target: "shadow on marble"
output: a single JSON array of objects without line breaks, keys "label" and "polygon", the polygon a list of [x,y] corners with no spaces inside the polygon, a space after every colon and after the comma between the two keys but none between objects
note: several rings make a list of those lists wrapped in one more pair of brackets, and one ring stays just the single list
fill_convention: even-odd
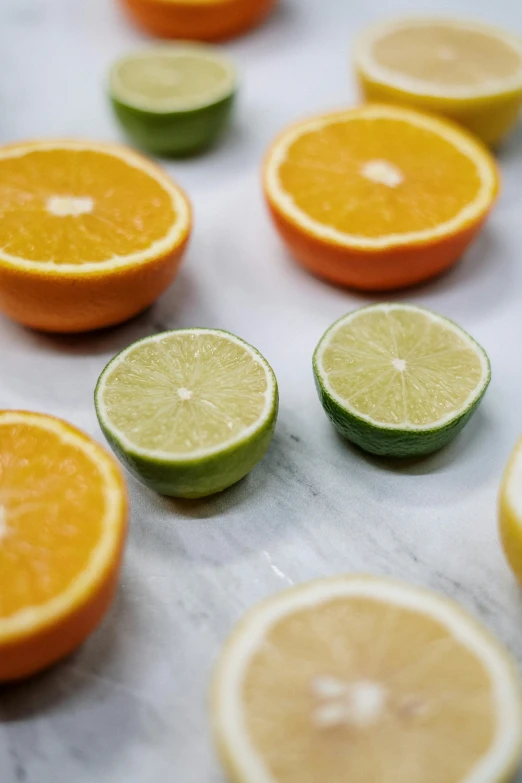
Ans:
[{"label": "shadow on marble", "polygon": [[[443,314],[453,318],[465,326],[469,307],[469,319],[476,319],[476,313],[480,312],[482,317],[486,314],[503,308],[504,303],[509,296],[513,278],[513,262],[509,252],[503,252],[504,236],[490,223],[484,229],[459,262],[446,272],[429,282],[420,285],[413,289],[424,301],[427,306],[437,310],[439,299],[444,301]],[[458,316],[451,314],[458,311]]]},{"label": "shadow on marble", "polygon": [[[274,453],[278,448],[280,439],[277,433],[267,453],[261,462],[256,465],[249,474],[232,486],[220,492],[205,498],[195,499],[171,498],[164,496],[157,496],[163,508],[173,513],[178,518],[201,521],[223,516],[235,509],[243,505],[255,503],[264,493],[268,492],[267,484],[271,481],[270,461],[274,459]],[[147,490],[150,494],[154,495],[153,491]]]},{"label": "shadow on marble", "polygon": [[191,520],[210,520],[215,517],[222,516],[246,499],[243,485],[249,482],[249,475],[232,486],[216,494],[203,498],[194,499],[174,498],[160,495],[160,502],[165,509],[174,513],[176,517]]},{"label": "shadow on marble", "polygon": [[179,309],[176,305],[193,301],[190,277],[180,275],[180,279],[173,282],[172,288],[176,287],[180,290],[171,293],[170,289],[154,304],[138,315],[121,324],[106,328],[78,334],[55,334],[31,329],[12,322],[5,318],[5,331],[16,331],[16,338],[19,343],[25,343],[27,347],[50,352],[81,355],[115,354],[132,343],[153,334],[175,328],[179,328],[179,324],[173,323],[167,316],[162,299],[169,296],[168,310],[172,310],[173,314]]},{"label": "shadow on marble", "polygon": [[[379,292],[361,291],[341,286],[317,276],[303,268],[284,247],[281,252],[289,267],[293,268],[296,274],[311,278],[319,285],[334,292],[344,292],[352,299],[347,304],[346,313],[370,303],[379,304],[389,302],[411,302],[422,304],[451,318],[453,308],[449,309],[446,303],[455,297],[455,311],[458,307],[459,317],[455,318],[465,325],[467,316],[466,307],[470,306],[470,317],[474,317],[478,309],[482,315],[492,310],[502,308],[504,300],[509,296],[512,274],[508,259],[509,253],[502,253],[502,236],[493,227],[487,226],[457,264],[430,280],[397,290]],[[443,300],[445,304],[444,308],[439,308],[437,300]]]},{"label": "shadow on marble", "polygon": [[[447,445],[434,453],[415,457],[405,457],[393,458],[370,454],[349,441],[334,430],[337,441],[359,458],[379,469],[392,473],[414,475],[424,475],[447,471],[462,462],[464,452],[475,449],[479,451],[486,448],[486,443],[494,434],[495,428],[483,409],[479,408],[475,413],[472,419],[456,437]],[[474,485],[480,481],[480,476],[476,474],[473,477]]]},{"label": "shadow on marble", "polygon": [[[120,587],[117,597],[107,616],[101,625],[81,647],[66,658],[31,678],[15,683],[0,686],[0,725],[25,721],[30,718],[43,713],[47,714],[62,710],[63,705],[68,702],[81,700],[83,691],[89,688],[92,680],[110,685],[113,679],[111,672],[118,672],[119,663],[123,658],[128,639],[132,635],[133,617],[133,605],[130,597],[123,587]],[[120,633],[125,628],[126,633]]]}]

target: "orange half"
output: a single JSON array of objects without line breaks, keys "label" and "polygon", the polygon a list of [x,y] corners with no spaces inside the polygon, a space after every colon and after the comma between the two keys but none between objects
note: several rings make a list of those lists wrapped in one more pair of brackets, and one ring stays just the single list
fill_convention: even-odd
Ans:
[{"label": "orange half", "polygon": [[436,275],[457,261],[481,228],[497,196],[499,180],[496,164],[486,148],[457,126],[426,114],[387,105],[369,105],[317,117],[292,126],[277,139],[268,155],[264,170],[264,187],[269,206],[277,227],[293,255],[309,270],[322,277],[347,286],[369,290],[390,289],[412,284]]},{"label": "orange half", "polygon": [[24,143],[0,148],[0,310],[25,325],[48,331],[77,332],[108,326],[126,320],[147,307],[168,287],[175,275],[191,230],[191,209],[185,194],[161,169],[127,148],[116,145],[67,140]]},{"label": "orange half", "polygon": [[105,450],[84,434],[61,420],[29,412],[0,411],[0,683],[31,675],[71,653],[96,628],[106,611],[116,590],[127,526],[127,497],[125,485],[118,466]]},{"label": "orange half", "polygon": [[277,0],[120,0],[136,23],[153,35],[164,38],[169,38],[208,41],[216,41],[230,38],[241,34],[263,21],[276,4]]}]

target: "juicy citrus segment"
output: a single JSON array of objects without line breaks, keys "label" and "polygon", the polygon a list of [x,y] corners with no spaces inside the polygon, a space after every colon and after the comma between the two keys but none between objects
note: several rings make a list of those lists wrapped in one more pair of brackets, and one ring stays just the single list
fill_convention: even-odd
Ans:
[{"label": "juicy citrus segment", "polygon": [[264,366],[246,345],[217,332],[181,330],[138,343],[111,368],[105,376],[99,393],[103,401],[103,414],[111,423],[112,427],[135,448],[172,455],[187,455],[221,448],[240,437],[262,418],[273,390]]},{"label": "juicy citrus segment", "polygon": [[25,143],[0,149],[0,264],[8,262],[18,266],[52,268],[54,272],[99,272],[102,265],[106,268],[144,262],[170,252],[185,239],[189,229],[190,211],[184,195],[156,167],[124,148],[71,141]]},{"label": "juicy citrus segment", "polygon": [[249,613],[227,645],[217,668],[215,682],[214,719],[219,745],[234,780],[252,783],[322,783],[329,781],[415,783],[421,776],[432,783],[482,783],[499,780],[514,767],[519,753],[522,730],[518,682],[508,657],[489,635],[450,602],[408,586],[379,579],[343,577],[302,586],[271,599]]},{"label": "juicy citrus segment", "polygon": [[522,584],[522,439],[520,439],[514,449],[504,473],[499,495],[499,523],[502,542],[506,557],[516,577]]},{"label": "juicy citrus segment", "polygon": [[234,70],[228,60],[209,47],[173,45],[157,47],[125,58],[117,62],[111,73],[111,92],[118,99],[140,108],[158,112],[180,110],[187,110],[223,99],[234,90],[236,83]]},{"label": "juicy citrus segment", "polygon": [[[0,592],[0,617],[10,617],[28,606],[40,606],[61,594],[86,567],[103,533],[107,489],[101,481],[100,467],[72,441],[57,440],[56,433],[19,422],[5,424],[0,417],[0,517],[2,521],[0,536],[0,571],[2,583],[10,586]],[[32,550],[34,558],[26,557]]]},{"label": "juicy citrus segment", "polygon": [[508,90],[522,86],[522,42],[506,33],[469,22],[429,18],[425,19],[407,19],[376,26],[361,40],[356,59],[359,65],[367,69],[373,76],[391,79],[399,86],[425,94],[464,97],[487,94],[499,90]]},{"label": "juicy citrus segment", "polygon": [[48,416],[24,412],[2,411],[0,415],[0,682],[32,674],[69,653],[86,638],[101,620],[114,594],[126,531],[127,506],[125,485],[115,462],[100,446],[66,423]]},{"label": "juicy citrus segment", "polygon": [[226,489],[247,475],[266,453],[274,432],[278,410],[278,391],[275,376],[268,362],[250,345],[230,333],[211,329],[185,329],[156,335],[135,343],[114,358],[102,372],[95,391],[95,401],[99,422],[111,446],[128,469],[149,487],[162,494],[177,497],[203,497]]},{"label": "juicy citrus segment", "polygon": [[317,359],[321,374],[330,391],[344,404],[371,421],[388,426],[421,428],[431,427],[470,405],[488,374],[487,358],[470,337],[447,321],[427,311],[406,305],[379,305],[357,311],[334,326],[319,352]]},{"label": "juicy citrus segment", "polygon": [[296,126],[281,137],[270,154],[267,167],[267,186],[269,195],[286,215],[312,234],[341,244],[370,248],[389,247],[402,242],[424,240],[451,233],[477,217],[491,201],[497,189],[497,177],[492,160],[478,144],[449,125],[427,116],[397,108],[382,106],[368,106],[317,118]]},{"label": "juicy citrus segment", "polygon": [[[475,163],[448,142],[429,131],[396,119],[383,119],[377,124],[370,118],[361,118],[348,123],[342,120],[301,135],[290,147],[278,173],[282,188],[293,195],[294,205],[313,220],[342,234],[372,239],[385,235],[410,233],[432,229],[454,218],[458,209],[474,200],[481,187],[481,180]],[[426,155],[426,162],[419,169],[419,157]],[[454,189],[448,190],[449,179],[454,177]],[[383,138],[388,148],[384,152]]]}]

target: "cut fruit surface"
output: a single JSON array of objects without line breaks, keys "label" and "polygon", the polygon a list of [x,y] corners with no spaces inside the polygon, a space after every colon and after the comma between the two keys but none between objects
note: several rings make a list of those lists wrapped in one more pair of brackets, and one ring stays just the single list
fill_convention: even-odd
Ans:
[{"label": "cut fruit surface", "polygon": [[485,393],[491,377],[489,361],[485,352],[470,336],[454,323],[423,308],[405,304],[379,304],[354,311],[336,322],[323,336],[314,354],[314,372],[321,401],[327,414],[336,428],[346,437],[367,451],[392,456],[407,456],[431,452],[448,443],[469,420]]},{"label": "cut fruit surface", "polygon": [[502,542],[506,557],[517,579],[522,583],[522,438],[516,445],[504,473],[499,495],[499,523]]},{"label": "cut fruit surface", "polygon": [[215,669],[212,716],[219,751],[229,774],[236,783],[384,783],[417,783],[420,779],[436,783],[499,783],[513,774],[520,755],[522,731],[519,684],[513,665],[504,649],[478,624],[453,603],[431,593],[385,579],[346,576],[306,584],[276,596],[250,611],[230,638]]},{"label": "cut fruit surface", "polygon": [[497,144],[515,124],[522,100],[522,41],[506,32],[470,21],[455,19],[413,17],[385,22],[373,26],[360,36],[355,49],[355,64],[365,93],[369,100],[399,103],[442,113],[462,123],[488,143]]},{"label": "cut fruit surface", "polygon": [[216,47],[201,44],[154,46],[143,51],[128,55],[115,63],[110,73],[110,94],[114,110],[126,131],[137,144],[158,154],[179,155],[192,154],[208,146],[218,138],[229,119],[237,86],[236,72],[230,60]]},{"label": "cut fruit surface", "polygon": [[126,489],[117,464],[101,447],[85,435],[64,422],[48,416],[17,411],[0,411],[0,681],[31,675],[73,651],[100,622],[113,596],[116,586],[126,530],[127,512]]},{"label": "cut fruit surface", "polygon": [[132,106],[153,112],[190,111],[220,101],[228,96],[235,90],[237,79],[235,71],[229,60],[214,47],[191,45],[157,46],[122,58],[112,68],[110,81],[112,94]]},{"label": "cut fruit surface", "polygon": [[113,145],[64,140],[22,143],[0,149],[0,310],[27,325],[54,331],[78,331],[106,326],[130,317],[151,304],[173,279],[190,232],[191,220],[190,206],[182,191],[154,165],[130,150]]},{"label": "cut fruit surface", "polygon": [[159,334],[135,343],[113,359],[100,376],[95,397],[99,421],[110,443],[127,467],[146,483],[163,494],[196,497],[219,491],[242,479],[263,456],[271,440],[277,416],[278,399],[276,378],[265,359],[248,344],[227,332],[209,329],[186,329]]},{"label": "cut fruit surface", "polygon": [[264,179],[265,190],[276,225],[296,258],[314,273],[345,285],[371,289],[384,289],[408,285],[439,273],[456,262],[478,231],[492,206],[498,190],[498,177],[495,163],[484,147],[454,125],[430,116],[397,107],[370,105],[307,120],[287,130],[274,144],[266,161]]}]

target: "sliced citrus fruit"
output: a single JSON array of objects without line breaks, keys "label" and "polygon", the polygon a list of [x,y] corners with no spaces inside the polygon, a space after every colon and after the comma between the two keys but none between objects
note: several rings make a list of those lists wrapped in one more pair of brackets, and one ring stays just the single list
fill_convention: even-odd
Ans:
[{"label": "sliced citrus fruit", "polygon": [[264,184],[269,206],[279,231],[296,259],[315,274],[341,284],[363,289],[389,289],[412,284],[436,275],[456,262],[478,232],[492,206],[498,190],[498,177],[495,163],[485,148],[456,126],[428,115],[392,106],[367,105],[347,111],[321,116],[299,123],[283,133],[270,149],[264,170]]},{"label": "sliced citrus fruit", "polygon": [[127,504],[125,484],[115,460],[86,435],[61,420],[28,412],[0,411],[0,682],[31,675],[69,654],[96,628],[107,610],[116,589],[126,530]]},{"label": "sliced citrus fruit", "polygon": [[155,335],[136,342],[116,356],[101,374],[95,393],[96,408],[100,424],[112,448],[129,470],[151,488],[165,495],[193,498],[206,496],[225,489],[243,478],[263,457],[272,439],[278,411],[278,391],[275,376],[267,361],[251,346],[228,332],[212,329],[184,329]]},{"label": "sliced citrus fruit", "polygon": [[108,326],[127,319],[149,306],[168,286],[175,276],[191,227],[191,210],[186,196],[159,168],[128,149],[115,145],[69,140],[25,142],[0,149],[0,310],[25,325],[47,331],[76,332]]},{"label": "sliced citrus fruit", "polygon": [[341,434],[368,452],[398,457],[430,453],[447,444],[468,422],[482,400],[491,378],[490,364],[485,351],[463,330],[453,322],[426,309],[408,304],[379,304],[356,310],[337,321],[322,337],[314,354],[313,365],[317,388],[325,412]]},{"label": "sliced citrus fruit", "polygon": [[214,143],[226,126],[230,116],[237,85],[235,69],[229,59],[214,47],[202,44],[158,46],[126,56],[115,63],[110,73],[110,95],[115,112],[129,136],[140,146],[158,154],[173,155],[186,155],[198,152]]},{"label": "sliced citrus fruit", "polygon": [[227,39],[243,33],[263,21],[276,4],[277,0],[121,0],[124,6],[137,24],[153,35],[165,38],[211,41]]},{"label": "sliced citrus fruit", "polygon": [[522,103],[522,40],[501,30],[469,21],[454,19],[413,17],[393,20],[374,25],[360,36],[355,49],[355,65],[364,93],[369,100],[402,104],[443,114],[461,123],[488,144],[497,145],[516,124]]},{"label": "sliced citrus fruit", "polygon": [[344,576],[309,583],[275,596],[249,612],[228,641],[217,665],[213,687],[212,716],[220,754],[232,779],[240,783],[391,783],[500,783],[513,773],[520,755],[522,728],[519,681],[508,654],[489,632],[451,601],[403,583],[377,578]]},{"label": "sliced citrus fruit", "polygon": [[501,486],[499,498],[499,521],[502,543],[508,561],[518,580],[522,583],[522,437],[515,448],[506,468]]}]

